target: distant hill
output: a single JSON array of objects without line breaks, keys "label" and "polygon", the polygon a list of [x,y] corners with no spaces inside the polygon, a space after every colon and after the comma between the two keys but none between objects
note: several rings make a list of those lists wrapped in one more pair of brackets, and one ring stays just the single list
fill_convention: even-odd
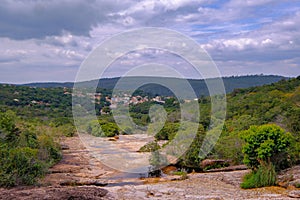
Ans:
[{"label": "distant hill", "polygon": [[74,84],[73,82],[38,82],[34,83],[22,84],[24,86],[34,87],[43,88],[52,88],[63,87],[72,88]]},{"label": "distant hill", "polygon": [[[224,77],[223,79],[226,92],[227,94],[238,88],[247,88],[255,86],[259,86],[274,83],[287,78],[282,76],[270,75],[252,75],[248,76],[240,76]],[[158,82],[163,78],[159,77],[125,77],[122,83],[122,89],[127,89],[131,87],[133,82],[136,82],[143,86],[138,88],[148,94],[154,95],[169,96],[173,96],[173,94],[170,90],[163,86],[156,84],[149,84],[143,85],[148,82]],[[83,82],[82,81],[79,85],[87,88],[98,83],[99,88],[113,89],[117,83],[121,78],[104,78],[106,79],[95,80]],[[194,90],[197,96],[205,96],[209,95],[208,89],[204,80],[188,79],[188,81]],[[25,86],[45,88],[62,87],[72,88],[75,83],[69,82],[62,83],[52,82],[47,83],[34,83],[24,84]],[[174,78],[165,78],[164,76],[163,81],[173,85],[180,90],[180,86],[181,87],[185,81],[184,79]],[[216,79],[207,79],[207,81],[213,81]]]}]

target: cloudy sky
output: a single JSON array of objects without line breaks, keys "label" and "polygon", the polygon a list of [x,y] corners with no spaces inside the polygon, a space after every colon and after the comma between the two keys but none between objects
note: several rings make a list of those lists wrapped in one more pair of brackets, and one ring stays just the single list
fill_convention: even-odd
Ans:
[{"label": "cloudy sky", "polygon": [[[192,38],[208,52],[217,65],[223,76],[255,74],[275,74],[287,76],[300,76],[300,0],[294,0],[160,0],[26,0],[2,0],[0,6],[0,82],[19,83],[43,81],[74,81],[79,66],[89,53],[103,41],[118,33],[136,28],[149,27],[161,27],[175,30]],[[135,52],[119,62],[117,67],[122,68],[121,62],[125,65],[128,58],[135,59],[138,54],[139,59],[144,58],[149,54]],[[164,57],[170,60],[170,55]]]}]

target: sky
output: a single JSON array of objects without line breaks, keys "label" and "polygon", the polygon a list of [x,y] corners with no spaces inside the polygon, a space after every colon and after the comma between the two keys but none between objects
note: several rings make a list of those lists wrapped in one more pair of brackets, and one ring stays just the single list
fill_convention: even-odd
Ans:
[{"label": "sky", "polygon": [[[102,42],[117,34],[133,29],[147,27],[156,27],[165,28],[177,31],[197,41],[200,46],[207,51],[216,64],[222,76],[258,74],[272,74],[293,77],[300,75],[300,0],[294,0],[158,0],[38,0],[2,0],[0,6],[0,83],[21,83],[57,81],[61,82],[74,81],[79,68],[84,59]],[[179,63],[178,58],[167,53],[156,53],[148,50],[139,52],[131,52],[115,63],[111,70],[111,76],[117,76],[120,69],[130,63],[131,65],[139,59],[140,63],[149,62],[154,59],[163,60],[163,58],[172,64]]]}]

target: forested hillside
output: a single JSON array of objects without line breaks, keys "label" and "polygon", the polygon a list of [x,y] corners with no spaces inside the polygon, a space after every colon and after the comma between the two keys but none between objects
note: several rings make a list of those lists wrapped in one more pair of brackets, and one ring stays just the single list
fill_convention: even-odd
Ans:
[{"label": "forested hillside", "polygon": [[[249,76],[224,77],[223,79],[225,88],[227,93],[231,92],[237,88],[246,88],[255,86],[259,86],[276,82],[282,79],[286,79],[285,77],[272,75],[253,75]],[[120,78],[106,78],[104,79],[96,80],[78,83],[78,87],[79,86],[87,88],[93,85],[98,85],[98,89],[99,88],[113,89]],[[170,90],[160,85],[154,84],[147,84],[139,88],[149,95],[153,96],[157,95],[164,96],[172,96],[173,94]],[[188,79],[188,81],[194,90],[197,97],[210,95],[209,94],[204,80]],[[143,83],[150,82],[161,79],[157,77],[127,77],[122,79],[122,87],[125,89],[130,88],[133,82]],[[62,87],[72,88],[74,83],[68,82],[66,83],[33,83],[25,84],[25,86],[39,87],[43,88]],[[168,78],[164,77],[164,82],[175,84],[180,90],[180,85],[184,85],[185,79],[172,78]],[[207,79],[207,81],[212,81],[215,79]]]},{"label": "forested hillside", "polygon": [[[242,147],[245,143],[240,136],[241,132],[249,129],[251,125],[260,125],[272,123],[278,125],[286,131],[290,132],[293,138],[289,148],[289,163],[287,165],[299,162],[300,154],[300,77],[288,80],[284,80],[268,85],[257,87],[253,87],[246,89],[237,89],[227,95],[227,115],[225,125],[221,135],[213,151],[207,157],[214,158],[228,159],[234,164],[241,164],[243,160],[243,156]],[[168,120],[164,127],[155,137],[159,140],[171,140],[177,132],[179,127],[180,110],[178,109],[168,111]],[[204,137],[205,131],[208,129],[210,121],[210,97],[202,97],[199,101],[201,115],[198,142],[201,143]],[[196,162],[190,162],[198,159],[199,151],[195,148],[188,151],[187,156],[182,158],[184,162],[182,164],[188,163],[192,167],[199,167],[200,161]],[[140,111],[146,110],[146,105],[141,104],[132,108],[133,116],[139,115],[139,123],[144,123],[144,121],[140,121],[146,117],[141,116]],[[201,145],[196,146],[199,150]],[[176,101],[174,99],[174,106]]]},{"label": "forested hillside", "polygon": [[40,88],[2,84],[0,87],[0,108],[5,109],[12,109],[20,115],[26,118],[37,117],[42,118],[46,120],[50,118],[71,117],[71,108],[72,102],[71,89],[65,88]]}]

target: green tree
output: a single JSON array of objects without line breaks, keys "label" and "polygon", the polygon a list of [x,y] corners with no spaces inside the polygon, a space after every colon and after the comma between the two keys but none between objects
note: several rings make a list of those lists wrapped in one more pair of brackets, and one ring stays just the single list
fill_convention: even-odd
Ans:
[{"label": "green tree", "polygon": [[241,138],[246,142],[244,146],[243,145],[244,161],[245,164],[253,169],[257,169],[262,163],[272,163],[278,170],[286,165],[287,157],[288,147],[291,142],[292,137],[290,133],[285,132],[282,128],[274,124],[266,124],[268,125],[255,126],[251,126],[248,130],[241,132]]},{"label": "green tree", "polygon": [[175,123],[167,122],[164,126],[155,136],[156,139],[159,140],[172,140],[178,131],[180,126],[180,124],[179,123]]},{"label": "green tree", "polygon": [[16,144],[18,137],[20,133],[19,129],[16,127],[15,122],[17,117],[16,117],[15,113],[9,110],[3,113],[0,113],[0,138],[5,139],[3,140],[11,145],[11,146]]},{"label": "green tree", "polygon": [[106,120],[93,120],[88,124],[87,128],[87,132],[95,136],[108,137],[112,137],[119,134],[120,130],[116,123],[112,123],[114,122],[109,122]]},{"label": "green tree", "polygon": [[182,167],[192,168],[199,169],[200,167],[200,163],[202,159],[200,156],[200,152],[202,145],[203,140],[205,136],[205,132],[203,126],[200,124],[198,128],[198,130],[191,144],[188,149],[179,159],[179,160],[178,164]]}]

